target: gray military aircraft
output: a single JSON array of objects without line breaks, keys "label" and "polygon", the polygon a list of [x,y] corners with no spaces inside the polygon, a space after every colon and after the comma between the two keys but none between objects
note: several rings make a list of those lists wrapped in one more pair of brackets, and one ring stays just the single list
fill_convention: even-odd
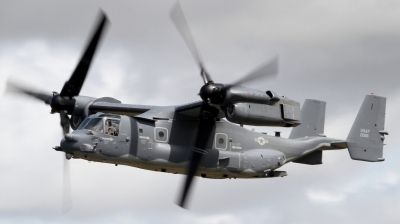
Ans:
[{"label": "gray military aircraft", "polygon": [[[383,161],[383,142],[387,133],[384,129],[386,98],[367,94],[346,141],[324,136],[325,102],[311,99],[306,100],[301,110],[298,102],[276,94],[272,91],[261,91],[241,86],[245,83],[266,76],[271,77],[277,73],[277,58],[263,65],[235,83],[227,85],[215,83],[205,69],[179,5],[177,4],[171,9],[171,17],[192,53],[199,66],[204,84],[200,90],[201,101],[175,106],[153,106],[125,104],[111,97],[94,98],[79,95],[102,32],[107,23],[104,13],[88,46],[71,77],[65,84],[60,93],[54,92],[52,96],[15,85],[9,87],[19,92],[29,95],[50,105],[53,113],[59,113],[65,137],[61,141],[54,149],[65,153],[67,159],[78,159],[130,166],[153,171],[187,175],[178,204],[184,208],[186,204],[186,199],[194,176],[219,179],[228,178],[270,178],[287,176],[286,172],[277,169],[290,162],[313,165],[322,163],[322,155],[324,150],[348,149],[352,159],[373,162]],[[283,138],[277,133],[273,136],[245,129],[243,125],[294,127],[288,139]],[[74,131],[69,134],[70,126]]]}]

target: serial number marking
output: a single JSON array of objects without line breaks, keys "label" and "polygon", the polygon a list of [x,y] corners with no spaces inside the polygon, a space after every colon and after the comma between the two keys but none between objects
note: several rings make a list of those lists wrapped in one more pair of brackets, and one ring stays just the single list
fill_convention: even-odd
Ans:
[{"label": "serial number marking", "polygon": [[368,129],[360,129],[360,137],[367,138],[369,138],[369,134],[370,130]]}]

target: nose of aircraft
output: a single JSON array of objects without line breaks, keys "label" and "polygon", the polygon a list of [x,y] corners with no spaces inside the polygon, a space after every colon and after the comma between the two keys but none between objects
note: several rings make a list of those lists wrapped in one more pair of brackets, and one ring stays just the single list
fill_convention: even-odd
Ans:
[{"label": "nose of aircraft", "polygon": [[80,150],[82,144],[80,143],[81,137],[81,135],[77,133],[69,133],[65,135],[65,137],[61,140],[60,145],[62,151],[67,152],[80,151]]},{"label": "nose of aircraft", "polygon": [[69,142],[79,142],[79,141],[81,137],[80,135],[72,133],[72,134],[69,133],[65,135],[65,140]]},{"label": "nose of aircraft", "polygon": [[90,152],[95,152],[94,147],[90,142],[90,136],[89,134],[85,132],[81,132],[78,130],[70,134],[66,134],[64,138],[62,139],[60,143],[60,147],[64,152],[71,153],[79,151]]},{"label": "nose of aircraft", "polygon": [[61,146],[62,151],[67,152],[71,152],[80,150],[79,149],[79,147],[76,141],[72,141],[68,140],[68,138],[66,137],[62,139],[60,143],[60,148]]}]

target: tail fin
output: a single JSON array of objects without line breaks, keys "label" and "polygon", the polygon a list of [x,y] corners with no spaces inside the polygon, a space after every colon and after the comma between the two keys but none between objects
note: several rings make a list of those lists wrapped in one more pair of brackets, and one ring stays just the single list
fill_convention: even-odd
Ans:
[{"label": "tail fin", "polygon": [[364,100],[356,118],[348,136],[346,141],[351,159],[374,162],[384,161],[383,154],[383,147],[384,135],[389,133],[384,131],[386,100],[387,98],[373,95],[367,95]]},{"label": "tail fin", "polygon": [[302,123],[298,126],[293,128],[291,133],[289,137],[291,139],[303,137],[308,136],[323,136],[324,131],[325,115],[326,102],[312,99],[306,99],[301,110],[301,121]]}]

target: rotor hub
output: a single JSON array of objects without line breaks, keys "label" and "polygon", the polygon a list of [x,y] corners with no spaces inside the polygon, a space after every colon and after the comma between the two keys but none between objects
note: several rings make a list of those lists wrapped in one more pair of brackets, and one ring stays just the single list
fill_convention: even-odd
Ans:
[{"label": "rotor hub", "polygon": [[201,89],[199,94],[203,101],[209,103],[216,104],[222,104],[225,98],[225,94],[224,87],[226,87],[222,84],[214,83],[208,83],[204,85],[203,85]]},{"label": "rotor hub", "polygon": [[52,112],[60,112],[61,110],[66,111],[71,114],[73,110],[75,105],[75,100],[73,99],[68,99],[58,94],[53,96],[50,102],[50,105],[52,109]]}]

